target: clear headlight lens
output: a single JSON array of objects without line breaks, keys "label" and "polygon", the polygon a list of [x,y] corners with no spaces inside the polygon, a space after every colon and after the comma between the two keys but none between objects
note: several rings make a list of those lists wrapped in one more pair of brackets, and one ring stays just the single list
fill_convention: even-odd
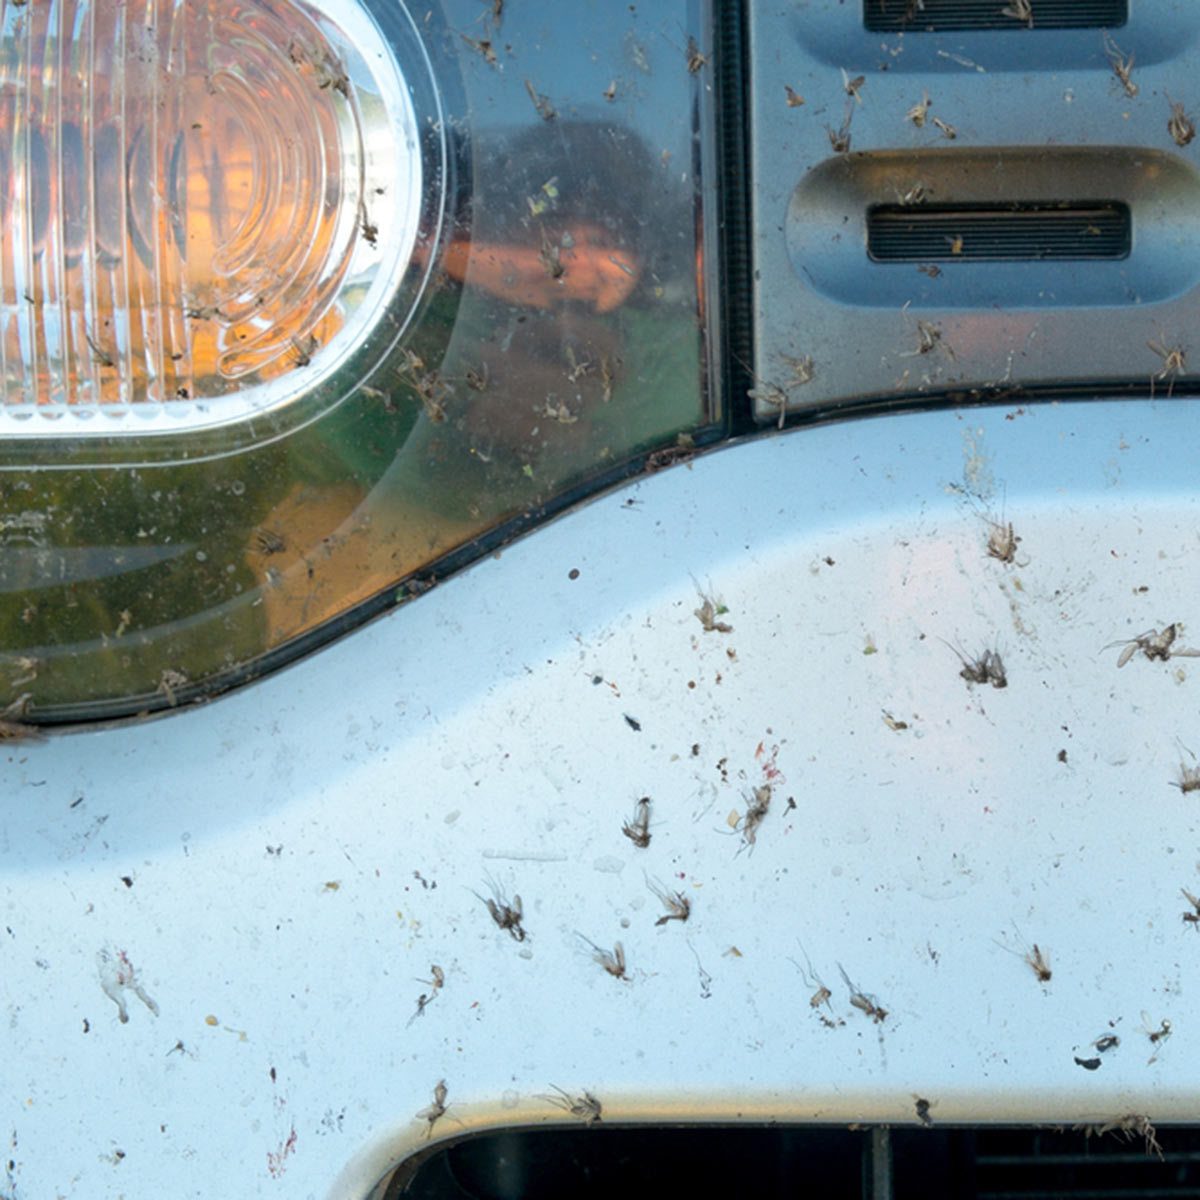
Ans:
[{"label": "clear headlight lens", "polygon": [[0,717],[52,722],[106,718],[198,698],[291,660],[613,479],[651,450],[670,462],[718,417],[705,368],[711,275],[715,71],[685,53],[688,37],[710,44],[692,0],[661,0],[650,20],[637,10],[546,2],[497,5],[470,0],[262,0],[0,0]]},{"label": "clear headlight lens", "polygon": [[0,30],[0,439],[170,434],[233,424],[265,410],[282,411],[335,369],[384,311],[416,237],[422,185],[414,116],[395,56],[360,6],[346,3],[326,16],[295,0],[9,0]]}]

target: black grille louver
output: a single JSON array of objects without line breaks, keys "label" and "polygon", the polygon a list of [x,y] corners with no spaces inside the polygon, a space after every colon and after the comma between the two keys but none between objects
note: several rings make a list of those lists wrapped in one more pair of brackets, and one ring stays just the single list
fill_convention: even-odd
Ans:
[{"label": "black grille louver", "polygon": [[748,1195],[767,1200],[814,1196],[827,1200],[1192,1200],[1200,1198],[1200,1128],[1161,1128],[1131,1114],[1084,1128],[923,1127],[915,1111],[913,1125],[865,1130],[860,1127],[611,1127],[601,1122],[590,1128],[529,1129],[489,1132],[426,1151],[404,1165],[371,1196],[380,1200],[420,1197],[424,1200],[557,1200],[605,1200],[618,1192],[627,1200],[659,1200],[662,1196]]},{"label": "black grille louver", "polygon": [[1112,202],[1072,204],[1020,203],[998,206],[976,205],[881,205],[870,209],[867,219],[867,248],[871,259],[881,262],[1110,260],[1128,257],[1132,242],[1131,219],[1128,205]]},{"label": "black grille louver", "polygon": [[[1001,31],[1025,28],[1028,22],[1013,14],[1020,12],[1020,5],[1010,0],[864,0],[864,24],[868,30],[882,32],[907,31],[911,32],[966,31]],[[1128,0],[1031,0],[1033,29],[1115,28],[1125,24],[1128,17]]]}]

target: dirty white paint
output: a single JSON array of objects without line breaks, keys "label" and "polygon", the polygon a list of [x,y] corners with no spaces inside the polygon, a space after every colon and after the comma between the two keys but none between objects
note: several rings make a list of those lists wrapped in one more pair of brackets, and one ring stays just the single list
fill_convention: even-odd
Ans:
[{"label": "dirty white paint", "polygon": [[[209,706],[145,724],[3,747],[5,799],[0,827],[0,942],[7,1197],[267,1196],[361,1200],[396,1159],[433,1139],[489,1123],[580,1120],[561,1101],[592,1095],[608,1120],[680,1117],[915,1121],[914,1094],[929,1099],[934,1120],[1195,1118],[1200,940],[1181,889],[1200,894],[1199,792],[1178,787],[1200,755],[1199,664],[1137,654],[1120,670],[1121,641],[1180,622],[1179,646],[1200,645],[1200,524],[1195,481],[1196,403],[1179,401],[944,412],[846,422],[733,447],[601,498],[308,661]],[[1008,687],[967,683],[960,660],[999,653]],[[496,923],[481,897],[521,898],[522,941]],[[1013,563],[988,556],[989,518],[1015,527]],[[642,796],[651,797],[647,848],[622,833]],[[610,953],[621,943],[625,979],[607,971],[587,941]],[[675,892],[689,901],[688,919],[659,922]]]}]

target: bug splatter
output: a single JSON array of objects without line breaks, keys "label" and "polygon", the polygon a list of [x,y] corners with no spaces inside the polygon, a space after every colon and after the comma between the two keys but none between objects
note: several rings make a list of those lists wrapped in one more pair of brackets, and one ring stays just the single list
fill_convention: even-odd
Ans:
[{"label": "bug splatter", "polygon": [[159,1006],[145,990],[139,981],[137,972],[125,951],[105,948],[97,953],[97,963],[102,990],[117,1006],[119,1021],[124,1024],[129,1022],[129,1014],[124,995],[129,992],[138,998],[154,1016],[159,1016]]},{"label": "bug splatter", "polygon": [[1181,892],[1184,897],[1192,907],[1192,911],[1183,913],[1182,916],[1183,921],[1192,925],[1198,931],[1200,931],[1200,899],[1185,888],[1181,888]]}]

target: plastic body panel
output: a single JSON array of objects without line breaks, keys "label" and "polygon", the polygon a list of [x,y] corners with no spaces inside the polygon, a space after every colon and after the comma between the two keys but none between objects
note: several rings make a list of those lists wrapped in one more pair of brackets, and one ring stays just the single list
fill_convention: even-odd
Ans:
[{"label": "plastic body panel", "polygon": [[[1,987],[9,1196],[269,1196],[362,1200],[396,1160],[436,1139],[486,1125],[573,1120],[545,1099],[554,1085],[600,1099],[606,1120],[916,1121],[914,1095],[928,1099],[934,1121],[1103,1121],[1134,1111],[1163,1125],[1198,1117],[1193,1000],[1200,963],[1181,888],[1197,892],[1197,797],[1174,786],[1196,747],[1195,660],[1155,661],[1108,644],[1182,621],[1176,650],[1200,633],[1194,445],[1198,405],[1181,401],[952,411],[863,419],[734,446],[599,498],[320,654],[209,706],[145,723],[4,747],[5,804],[0,824]],[[495,926],[482,901],[490,880],[523,898],[524,943]],[[971,686],[946,639],[969,655],[1000,651],[1008,687]],[[652,797],[651,845],[639,850],[621,831],[639,796]],[[690,920],[665,923],[647,878],[690,897]],[[1020,536],[1011,564],[988,555],[989,514]],[[751,845],[735,820],[768,782],[771,802]],[[580,935],[604,949],[623,943],[628,980],[606,974]],[[728,633],[701,627],[702,592],[723,603]],[[880,1023],[853,1005],[839,969],[888,1014]],[[1077,1066],[1106,1032],[1121,1037],[1096,1071]],[[448,1087],[444,1117],[423,1119],[439,1079]],[[1043,984],[1024,959],[1036,943],[1053,972]],[[419,1012],[435,963],[445,983]],[[810,1006],[818,977],[832,991],[827,1005]]]}]

